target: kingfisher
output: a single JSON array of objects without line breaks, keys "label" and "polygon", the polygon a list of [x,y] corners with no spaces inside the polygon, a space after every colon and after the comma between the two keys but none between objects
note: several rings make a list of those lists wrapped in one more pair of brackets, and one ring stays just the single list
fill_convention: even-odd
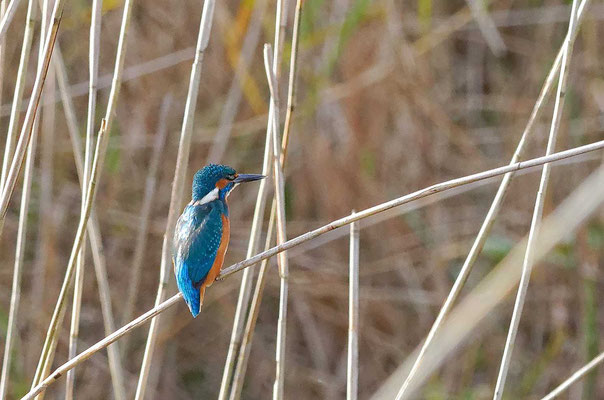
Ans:
[{"label": "kingfisher", "polygon": [[194,318],[199,314],[205,291],[215,280],[223,266],[224,258],[229,243],[230,233],[229,211],[227,199],[231,191],[241,183],[256,181],[266,177],[262,174],[239,174],[231,167],[224,165],[209,164],[196,172],[192,185],[192,199],[184,209],[178,220],[173,237],[173,263],[177,284]]}]

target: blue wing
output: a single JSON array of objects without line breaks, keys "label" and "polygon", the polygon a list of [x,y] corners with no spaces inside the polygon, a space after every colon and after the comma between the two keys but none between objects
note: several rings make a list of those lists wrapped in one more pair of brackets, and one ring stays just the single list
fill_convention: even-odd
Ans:
[{"label": "blue wing", "polygon": [[198,206],[188,205],[183,212],[177,223],[174,236],[174,251],[173,260],[177,284],[194,318],[198,315],[200,308],[200,297],[199,288],[204,281],[214,262],[222,237],[222,227],[221,208],[218,200]]}]

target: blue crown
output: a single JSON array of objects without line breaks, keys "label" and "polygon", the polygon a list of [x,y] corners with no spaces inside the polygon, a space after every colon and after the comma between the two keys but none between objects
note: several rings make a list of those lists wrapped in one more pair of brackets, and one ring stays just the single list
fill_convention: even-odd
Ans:
[{"label": "blue crown", "polygon": [[192,196],[193,200],[200,200],[211,191],[216,188],[216,183],[222,179],[228,179],[232,180],[236,176],[236,171],[230,166],[214,164],[209,164],[196,172],[193,180],[192,189]]}]

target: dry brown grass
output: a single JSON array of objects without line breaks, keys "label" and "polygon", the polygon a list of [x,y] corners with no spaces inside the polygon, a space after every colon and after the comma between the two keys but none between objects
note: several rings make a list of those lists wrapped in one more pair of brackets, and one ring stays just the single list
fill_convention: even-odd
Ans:
[{"label": "dry brown grass", "polygon": [[[546,75],[565,36],[570,7],[557,1],[493,1],[489,13],[508,51],[496,58],[465,1],[306,0],[300,38],[297,104],[288,153],[285,193],[288,238],[294,237],[343,216],[435,183],[508,163]],[[114,313],[121,318],[127,296],[149,171],[162,101],[169,91],[175,98],[166,121],[167,136],[150,213],[147,241],[134,316],[152,308],[158,284],[161,252],[192,58],[203,2],[134,2],[125,59],[125,72],[95,206],[98,217]],[[392,214],[384,222],[361,222],[359,353],[359,399],[369,398],[424,339],[464,260],[495,193],[497,181]],[[604,310],[599,304],[604,281],[598,267],[604,266],[604,216],[600,210],[547,255],[533,274],[507,380],[506,397],[526,399],[542,397],[601,351]],[[55,141],[40,141],[37,151],[53,155],[51,172],[38,163],[34,169],[21,298],[8,398],[18,398],[28,391],[67,264],[79,218],[81,193],[61,102],[43,105],[42,116],[55,111]],[[289,301],[301,306],[290,309],[287,333],[285,399],[342,399],[346,392],[348,312],[348,245],[346,232],[337,231],[289,252]],[[217,397],[235,310],[239,279],[228,279],[208,291],[202,314],[194,321],[182,303],[163,313],[146,390],[146,399]],[[236,70],[237,58],[253,15],[254,1],[217,1],[214,24],[203,66],[186,182],[206,162]],[[566,149],[603,139],[601,114],[604,107],[602,43],[604,7],[595,1],[580,29],[569,70],[569,89],[562,117],[557,150]],[[509,295],[422,387],[417,398],[480,399],[492,397],[514,300]],[[258,46],[239,84],[242,94],[223,161],[246,173],[261,171],[269,97],[260,46],[274,37],[274,2],[269,1]],[[539,178],[535,170],[515,176],[494,228],[468,280],[466,293],[475,286],[528,231]],[[279,298],[279,278],[276,265],[269,268],[242,399],[269,398],[275,374],[275,340]],[[70,84],[86,83],[90,4],[70,1],[66,5],[58,37]],[[0,342],[3,348],[10,298],[21,191],[19,183],[10,204],[0,242]],[[602,151],[554,165],[543,211],[546,218],[602,161]],[[7,130],[26,13],[23,1],[7,31],[0,115],[0,138]],[[105,1],[102,21],[98,118],[105,113],[123,3]],[[245,257],[255,195],[254,188],[241,188],[230,197],[232,238],[226,262],[229,266]],[[113,395],[106,353],[100,353],[76,369],[76,398],[103,399]],[[85,273],[78,349],[90,346],[105,336],[97,285],[92,273]],[[122,359],[128,399],[134,394],[148,330],[133,331]],[[553,101],[548,104],[530,140],[523,159],[544,155]],[[571,398],[604,398],[604,373],[596,370],[570,389]],[[54,367],[67,361],[69,327],[62,325]],[[84,134],[87,98],[73,85],[75,111]],[[290,6],[283,69],[288,68],[293,10]],[[25,98],[29,98],[35,74],[33,58],[26,76]],[[62,382],[48,388],[47,399],[64,398]],[[50,185],[51,197],[41,201],[43,185]],[[288,77],[283,73],[279,83],[283,95]],[[92,271],[91,253],[87,252],[86,272]],[[172,281],[166,295],[176,293]]]}]

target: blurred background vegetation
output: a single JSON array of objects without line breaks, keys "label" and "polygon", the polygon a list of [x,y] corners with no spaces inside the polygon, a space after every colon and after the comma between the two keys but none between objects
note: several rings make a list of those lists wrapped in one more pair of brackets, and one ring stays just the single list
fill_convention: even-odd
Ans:
[{"label": "blurred background vegetation", "polygon": [[[486,40],[465,0],[305,0],[301,30],[297,103],[286,169],[288,236],[294,237],[331,220],[437,182],[507,164],[512,155],[541,86],[566,33],[570,2],[555,0],[491,0],[487,11],[506,47],[499,49]],[[159,274],[159,262],[189,75],[203,1],[135,1],[127,47],[125,76],[96,203],[106,256],[116,323],[122,325],[148,170],[158,127],[161,102],[169,93],[173,96],[153,201],[135,316],[153,307]],[[495,193],[496,179],[389,214],[389,220],[361,223],[360,348],[360,398],[368,398],[424,338],[452,284]],[[598,352],[604,325],[604,308],[599,307],[604,287],[604,216],[602,212],[552,252],[532,279],[506,389],[508,400],[543,395]],[[204,63],[187,180],[213,155],[241,172],[261,172],[269,95],[260,48],[274,35],[274,2],[270,0],[217,1],[211,39]],[[44,94],[43,119],[34,181],[17,342],[11,374],[10,399],[27,393],[64,271],[79,217],[80,191],[62,107],[51,70]],[[341,399],[345,394],[348,278],[348,230],[342,230],[291,251],[290,309],[288,330],[286,396],[292,399]],[[183,303],[164,314],[147,399],[215,398],[218,394],[240,282],[234,277],[209,289],[201,316],[193,320]],[[580,30],[571,63],[569,89],[558,144],[560,150],[602,139],[604,98],[603,5],[594,1]],[[421,399],[486,399],[492,395],[513,304],[511,296],[422,390]],[[516,177],[468,286],[479,280],[528,232],[539,176],[534,170]],[[87,102],[89,1],[68,1],[58,39],[66,66],[80,128],[84,132]],[[272,268],[255,335],[243,399],[269,399],[274,375],[274,352],[279,290],[278,273]],[[123,3],[117,0],[105,0],[103,10],[98,118],[107,102]],[[245,187],[231,196],[231,241],[226,266],[245,257],[256,187]],[[13,199],[0,245],[0,338],[5,338],[19,204]],[[6,131],[26,12],[22,4],[8,32],[0,118],[1,132]],[[599,154],[554,167],[544,214],[552,210],[602,159]],[[112,397],[105,352],[77,368],[77,394],[80,399],[103,399]],[[81,329],[82,349],[105,336],[91,260],[86,267]],[[146,338],[146,327],[120,341],[129,394],[134,390]],[[571,398],[604,399],[604,370],[571,388]],[[525,158],[544,155],[551,103],[529,143]],[[254,20],[260,21],[259,37],[252,42],[250,63],[241,75],[234,72]],[[68,327],[66,322],[55,364],[66,360]],[[63,398],[60,383],[48,391],[47,399]],[[288,69],[291,33],[288,29],[283,71]],[[233,124],[223,121],[226,107],[235,112]],[[216,137],[218,130],[227,143],[222,155]],[[29,68],[26,98],[36,72]]]}]

